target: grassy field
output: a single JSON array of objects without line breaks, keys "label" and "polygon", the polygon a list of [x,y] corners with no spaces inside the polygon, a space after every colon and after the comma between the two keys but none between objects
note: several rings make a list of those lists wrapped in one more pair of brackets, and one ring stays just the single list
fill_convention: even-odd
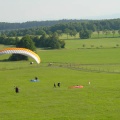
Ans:
[{"label": "grassy field", "polygon": [[[99,35],[96,31],[91,34],[91,38],[94,39],[108,38],[119,38],[120,36],[120,35],[116,29],[114,36],[112,32],[113,31],[110,31],[106,34],[101,31],[100,30]],[[77,33],[76,36],[71,36],[66,34],[62,34],[62,36],[60,36],[60,39],[79,39],[80,37],[79,38],[79,33]]]},{"label": "grassy field", "polygon": [[[8,55],[4,55],[0,56],[0,89],[1,87],[0,96],[0,120],[114,120],[118,120],[120,116],[119,114],[120,104],[120,97],[119,93],[120,89],[119,85],[120,81],[120,57],[119,53],[120,49],[118,45],[116,48],[116,44],[120,44],[120,38],[113,39],[115,38],[108,39],[104,39],[76,40],[66,40],[66,48],[59,50],[45,50],[37,49],[37,52],[40,56],[42,61],[39,65],[34,62],[34,64],[29,64],[29,61],[7,62],[1,60],[6,59],[10,56]],[[85,86],[81,89],[72,89],[69,87],[75,85],[80,85]],[[58,87],[54,88],[52,84],[61,82],[61,86],[59,89]],[[18,86],[20,90],[20,93],[16,94],[13,86]],[[30,80],[35,78],[37,76],[40,82],[30,82]],[[0,49],[10,46],[5,46],[1,45]],[[89,80],[91,84],[89,86]],[[85,47],[82,45],[85,44]]]}]

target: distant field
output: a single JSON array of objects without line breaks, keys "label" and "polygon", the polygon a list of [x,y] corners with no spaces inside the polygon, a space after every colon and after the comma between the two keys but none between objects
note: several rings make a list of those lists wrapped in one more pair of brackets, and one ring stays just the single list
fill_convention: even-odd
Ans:
[{"label": "distant field", "polygon": [[[66,48],[58,50],[45,50],[37,49],[37,52],[41,58],[42,62],[38,65],[32,58],[29,61],[7,62],[2,61],[10,56],[8,55],[0,55],[0,89],[1,87],[0,96],[0,120],[118,120],[120,116],[119,114],[120,104],[120,94],[119,96],[120,89],[119,85],[120,81],[120,45],[120,38],[105,38],[103,39],[75,40],[76,39],[66,40]],[[81,85],[85,86],[81,89],[70,89],[70,87],[75,85]],[[20,89],[20,93],[16,94],[14,91],[14,86],[18,86]],[[40,81],[35,83],[29,81],[34,78],[37,76]],[[61,87],[54,88],[52,84],[61,82]],[[6,46],[0,45],[0,49],[4,49],[2,48],[11,46]],[[34,64],[30,65],[30,61],[34,61]],[[91,84],[89,86],[89,80]],[[83,44],[85,45],[83,48]]]},{"label": "distant field", "polygon": [[118,47],[119,49],[120,45],[120,38],[104,38],[100,39],[91,39],[85,40],[87,39],[83,40],[84,39],[80,40],[81,39],[77,40],[72,39],[67,41],[66,39],[67,45],[66,43],[66,48],[73,48],[77,49],[81,48],[79,49],[84,48],[117,48]]},{"label": "distant field", "polygon": [[[112,31],[108,31],[110,32],[107,34],[106,34],[101,31],[100,30],[99,35],[97,32],[93,32],[91,36],[92,39],[96,39],[107,38],[119,38],[120,36],[120,34],[118,34],[118,31],[115,31],[115,34],[113,35]],[[60,35],[60,39],[79,39],[80,37],[79,38],[79,34],[79,33],[75,35],[77,36],[72,36],[65,34],[64,33],[61,37]]]}]

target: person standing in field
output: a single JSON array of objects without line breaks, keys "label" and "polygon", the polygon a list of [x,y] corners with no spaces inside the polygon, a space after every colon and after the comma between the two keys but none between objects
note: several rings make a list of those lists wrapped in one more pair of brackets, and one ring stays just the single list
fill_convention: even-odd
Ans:
[{"label": "person standing in field", "polygon": [[59,88],[60,86],[60,82],[56,85],[58,85]]},{"label": "person standing in field", "polygon": [[56,88],[56,84],[54,82],[54,88]]},{"label": "person standing in field", "polygon": [[17,87],[15,87],[15,92],[18,93],[19,93],[19,88]]}]

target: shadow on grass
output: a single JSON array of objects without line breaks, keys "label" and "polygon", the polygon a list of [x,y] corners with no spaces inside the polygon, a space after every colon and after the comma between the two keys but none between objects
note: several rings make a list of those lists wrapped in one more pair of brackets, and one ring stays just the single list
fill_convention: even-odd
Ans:
[{"label": "shadow on grass", "polygon": [[10,60],[6,59],[2,59],[4,60],[0,60],[0,62],[10,62]]}]

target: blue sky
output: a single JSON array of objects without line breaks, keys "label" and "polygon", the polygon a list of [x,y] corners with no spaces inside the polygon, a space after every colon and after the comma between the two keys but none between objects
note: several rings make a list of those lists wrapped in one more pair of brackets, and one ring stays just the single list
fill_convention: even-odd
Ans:
[{"label": "blue sky", "polygon": [[120,0],[0,0],[0,22],[17,22],[36,21],[54,20],[69,19],[105,19],[116,18],[120,18]]}]

